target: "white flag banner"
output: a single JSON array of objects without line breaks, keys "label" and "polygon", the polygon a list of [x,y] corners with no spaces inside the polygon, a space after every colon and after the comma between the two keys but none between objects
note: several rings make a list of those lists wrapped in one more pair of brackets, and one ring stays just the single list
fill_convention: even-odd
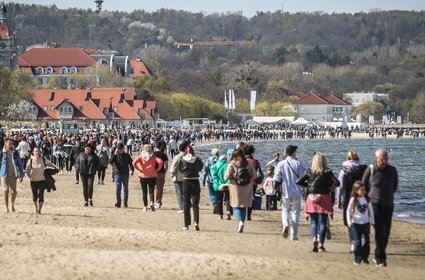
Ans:
[{"label": "white flag banner", "polygon": [[343,122],[346,123],[348,122],[348,117],[346,114],[343,118]]},{"label": "white flag banner", "polygon": [[232,108],[232,101],[231,94],[231,90],[228,90],[228,109],[231,110]]},{"label": "white flag banner", "polygon": [[382,121],[383,124],[388,124],[389,122],[388,117],[385,115],[384,114]]},{"label": "white flag banner", "polygon": [[256,102],[256,96],[257,92],[255,91],[251,91],[250,109],[251,111],[254,110],[255,110]]},{"label": "white flag banner", "polygon": [[225,89],[224,94],[224,103],[225,109],[229,109],[229,105],[227,99],[227,93]]},{"label": "white flag banner", "polygon": [[357,114],[356,118],[356,122],[359,123],[361,123],[362,120],[360,112],[359,114]]},{"label": "white flag banner", "polygon": [[375,119],[374,116],[369,116],[369,124],[374,124],[375,123]]},{"label": "white flag banner", "polygon": [[236,107],[235,102],[235,97],[233,89],[232,91],[232,108],[231,109],[235,110]]},{"label": "white flag banner", "polygon": [[402,117],[401,116],[397,116],[397,124],[402,124]]}]

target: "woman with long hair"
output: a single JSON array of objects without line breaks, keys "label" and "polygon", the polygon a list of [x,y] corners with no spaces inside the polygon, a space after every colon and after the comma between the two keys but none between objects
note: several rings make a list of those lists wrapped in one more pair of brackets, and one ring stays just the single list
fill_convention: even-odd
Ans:
[{"label": "woman with long hair", "polygon": [[28,162],[26,169],[26,174],[30,179],[30,183],[33,197],[33,201],[35,206],[35,210],[37,214],[41,214],[41,210],[43,206],[44,200],[44,192],[46,188],[46,179],[44,173],[47,166],[58,169],[58,167],[42,156],[39,148],[35,147],[32,152],[32,156]]},{"label": "woman with long hair", "polygon": [[328,215],[333,215],[333,205],[331,193],[335,190],[335,187],[339,185],[339,181],[335,177],[331,169],[329,169],[324,155],[318,152],[313,157],[311,168],[307,172],[309,184],[307,191],[307,195],[305,209],[305,213],[309,215],[311,232],[313,239],[313,252],[325,252],[324,244],[328,225]]},{"label": "woman with long hair", "polygon": [[190,209],[192,205],[194,217],[194,229],[198,231],[200,230],[199,225],[199,212],[200,190],[199,174],[203,168],[203,164],[200,158],[195,156],[195,152],[191,146],[187,146],[185,149],[186,154],[182,158],[179,162],[179,169],[183,176],[183,186],[184,208],[184,225],[183,230],[188,230],[191,220]]},{"label": "woman with long hair", "polygon": [[143,194],[143,202],[144,206],[143,211],[146,212],[148,203],[147,200],[148,191],[149,189],[150,204],[151,211],[155,211],[154,203],[155,203],[154,193],[156,182],[157,176],[157,172],[161,170],[163,165],[163,161],[152,153],[152,150],[150,144],[145,144],[141,153],[133,162],[133,167],[139,171],[140,182]]},{"label": "woman with long hair", "polygon": [[232,152],[231,160],[227,167],[224,177],[224,179],[230,181],[229,187],[230,199],[230,204],[233,209],[233,212],[238,222],[238,226],[237,230],[239,233],[243,233],[245,220],[247,215],[247,209],[252,206],[253,194],[253,187],[252,182],[256,175],[255,169],[246,159],[244,154],[241,149],[237,149]]}]

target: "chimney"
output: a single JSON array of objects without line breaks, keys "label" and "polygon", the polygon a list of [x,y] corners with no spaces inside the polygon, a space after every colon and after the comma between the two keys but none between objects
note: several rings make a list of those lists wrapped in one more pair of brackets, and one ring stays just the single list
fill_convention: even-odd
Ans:
[{"label": "chimney", "polygon": [[53,90],[50,95],[49,101],[53,101],[55,96],[55,92]]},{"label": "chimney", "polygon": [[92,98],[91,93],[91,91],[88,91],[86,97],[85,101],[87,101],[91,99]]}]

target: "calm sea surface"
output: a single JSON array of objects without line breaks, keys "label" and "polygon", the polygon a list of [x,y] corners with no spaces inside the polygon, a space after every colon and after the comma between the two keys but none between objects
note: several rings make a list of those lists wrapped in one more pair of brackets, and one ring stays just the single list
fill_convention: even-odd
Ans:
[{"label": "calm sea surface", "polygon": [[[374,162],[374,153],[376,149],[383,148],[389,150],[389,163],[397,168],[399,177],[399,188],[396,194],[395,203],[395,211],[394,218],[420,223],[425,223],[425,139],[356,139],[350,140],[342,139],[340,140],[291,140],[256,142],[251,143],[257,148],[254,157],[259,160],[263,168],[268,161],[272,160],[274,152],[279,152],[282,156],[282,151],[289,144],[298,146],[297,158],[304,164],[305,168],[310,167],[312,157],[314,152],[321,152],[325,155],[329,165],[337,176],[346,157],[347,151],[354,149],[358,152],[361,162],[365,164],[369,164]],[[210,152],[212,148],[217,147],[225,154],[225,150],[229,148],[234,148],[235,143],[208,144],[196,147],[195,150],[200,157],[204,160],[209,157]]]}]

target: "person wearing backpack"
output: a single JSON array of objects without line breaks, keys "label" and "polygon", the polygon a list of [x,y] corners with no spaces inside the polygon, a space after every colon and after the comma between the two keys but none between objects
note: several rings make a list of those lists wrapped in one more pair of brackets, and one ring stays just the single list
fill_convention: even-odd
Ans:
[{"label": "person wearing backpack", "polygon": [[209,196],[214,208],[214,214],[216,214],[215,211],[215,206],[217,202],[217,198],[214,189],[214,184],[210,171],[211,167],[218,161],[219,157],[219,151],[217,148],[213,148],[211,152],[211,156],[206,160],[204,168],[203,185],[203,186],[207,185],[209,193]]},{"label": "person wearing backpack", "polygon": [[355,150],[350,150],[347,154],[347,160],[343,162],[343,166],[339,174],[338,179],[340,183],[340,187],[336,188],[336,196],[338,200],[338,208],[343,210],[343,218],[344,224],[348,229],[348,233],[351,247],[349,252],[353,253],[355,248],[354,239],[354,234],[353,230],[349,226],[347,220],[347,214],[346,214],[351,195],[354,182],[361,180],[366,169],[367,165],[361,164],[357,153]]},{"label": "person wearing backpack", "polygon": [[99,164],[100,162],[98,173],[98,185],[105,185],[104,181],[106,173],[106,170],[109,162],[110,156],[111,158],[110,150],[109,146],[107,144],[106,139],[102,138],[101,142],[96,148],[96,153],[99,159]]},{"label": "person wearing backpack", "polygon": [[[228,164],[227,160],[225,155],[223,155],[219,157],[219,159],[211,168],[211,176],[213,180],[214,184],[214,190],[217,198],[217,202],[215,208],[215,213],[218,214],[220,219],[223,219],[223,204],[225,201],[225,197],[228,197],[228,192],[229,194],[228,187],[229,181],[224,179],[224,177]],[[227,220],[230,220],[232,211],[231,207],[229,203],[227,203],[227,210],[226,212],[227,216]],[[227,188],[224,187],[227,186]]]},{"label": "person wearing backpack", "polygon": [[42,156],[39,148],[35,147],[32,152],[32,155],[26,167],[26,175],[30,178],[30,182],[35,208],[37,214],[41,214],[41,210],[43,206],[44,200],[44,192],[47,186],[46,179],[44,172],[47,166],[49,166],[55,169],[58,169],[58,167]]},{"label": "person wearing backpack", "polygon": [[256,177],[256,173],[254,168],[247,160],[241,149],[237,149],[232,152],[232,159],[227,167],[224,177],[224,179],[230,181],[229,185],[230,203],[234,214],[238,223],[237,232],[243,233],[245,221],[247,216],[247,209],[252,206],[253,192],[253,187],[252,182]]},{"label": "person wearing backpack", "polygon": [[[255,173],[255,177],[252,181],[253,195],[252,201],[252,205],[248,208],[247,220],[251,220],[252,211],[254,207],[254,203],[255,197],[254,195],[257,189],[258,185],[261,185],[264,179],[264,175],[261,168],[261,165],[258,160],[257,160],[252,156],[255,152],[255,150],[254,146],[250,145],[246,145],[243,150],[243,151],[248,162],[249,163],[254,167]],[[261,209],[261,204],[260,207]]]},{"label": "person wearing backpack", "polygon": [[5,145],[0,154],[0,181],[4,194],[5,204],[6,208],[4,212],[9,213],[9,191],[11,194],[11,208],[12,212],[15,212],[14,204],[16,199],[17,194],[16,187],[16,182],[18,178],[20,183],[22,183],[24,175],[24,169],[20,158],[17,151],[14,148],[13,139],[10,138],[5,141]]}]

